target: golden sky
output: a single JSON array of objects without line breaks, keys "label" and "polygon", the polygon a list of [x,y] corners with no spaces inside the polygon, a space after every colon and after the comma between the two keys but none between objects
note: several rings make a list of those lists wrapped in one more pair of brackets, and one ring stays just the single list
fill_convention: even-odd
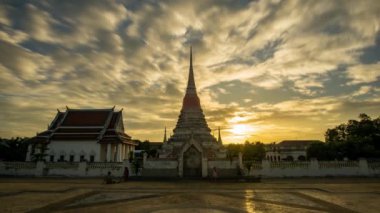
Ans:
[{"label": "golden sky", "polygon": [[174,127],[179,114],[187,80],[189,61],[189,45],[193,46],[195,80],[201,103],[209,125],[213,129],[222,128],[223,141],[238,143],[247,140],[269,142],[287,139],[322,139],[326,129],[355,118],[363,112],[373,117],[380,116],[380,5],[377,0],[311,1],[276,0],[260,1],[233,0],[165,1],[112,0],[106,1],[62,1],[58,0],[42,1],[18,1],[6,0],[0,2],[0,128],[0,137],[31,136],[44,130],[54,117],[57,109],[65,110],[66,105],[72,108],[122,108],[127,133],[138,140],[162,141],[165,125],[171,131]]}]

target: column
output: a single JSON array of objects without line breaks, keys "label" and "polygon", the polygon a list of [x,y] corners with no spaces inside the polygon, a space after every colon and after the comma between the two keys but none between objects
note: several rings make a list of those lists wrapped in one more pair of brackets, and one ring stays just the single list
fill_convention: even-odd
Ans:
[{"label": "column", "polygon": [[202,157],[202,163],[201,161],[202,165],[202,177],[205,178],[208,176],[208,159],[204,157]]},{"label": "column", "polygon": [[121,160],[123,161],[125,158],[125,152],[126,154],[125,150],[125,146],[127,145],[123,144],[122,145],[121,147],[122,151],[122,156]]},{"label": "column", "polygon": [[359,175],[362,176],[367,176],[371,175],[369,173],[369,169],[367,160],[364,158],[359,158]]},{"label": "column", "polygon": [[270,176],[270,162],[267,160],[262,160],[262,171],[261,175],[264,176]]},{"label": "column", "polygon": [[31,161],[31,153],[32,149],[31,151],[32,147],[32,146],[30,143],[28,146],[28,149],[26,157],[26,161]]},{"label": "column", "polygon": [[120,144],[117,144],[117,151],[116,160],[117,162],[121,162],[122,160],[121,161],[122,155],[121,150],[122,152],[121,148],[122,150],[122,144],[118,143]]},{"label": "column", "polygon": [[107,144],[107,148],[106,159],[107,162],[111,162],[112,158],[111,157],[111,152],[112,154],[111,149],[111,144]]},{"label": "column", "polygon": [[323,174],[319,168],[319,164],[316,158],[312,158],[310,159],[309,170],[309,176],[315,177],[318,176],[323,176]]}]

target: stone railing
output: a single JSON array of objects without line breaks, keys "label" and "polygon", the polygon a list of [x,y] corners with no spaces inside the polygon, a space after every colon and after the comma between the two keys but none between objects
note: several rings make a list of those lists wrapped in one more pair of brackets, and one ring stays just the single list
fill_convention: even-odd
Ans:
[{"label": "stone railing", "polygon": [[310,162],[304,162],[298,161],[300,162],[271,162],[270,164],[270,168],[308,168],[310,164]]},{"label": "stone railing", "polygon": [[32,169],[36,168],[36,163],[34,162],[4,162],[4,167],[7,169]]},{"label": "stone railing", "polygon": [[77,169],[79,165],[79,163],[77,162],[49,162],[44,165],[46,165],[45,168],[52,169]]},{"label": "stone railing", "polygon": [[123,167],[123,163],[115,162],[89,162],[91,163],[87,163],[87,168],[90,169],[119,169]]},{"label": "stone railing", "polygon": [[319,164],[319,168],[336,168],[353,167],[358,167],[359,165],[358,161],[322,161],[317,164]]},{"label": "stone railing", "polygon": [[369,160],[368,163],[368,167],[373,170],[378,169],[380,169],[380,160]]},{"label": "stone railing", "polygon": [[244,161],[242,162],[244,167],[246,167],[246,169],[251,170],[260,170],[262,169],[262,165],[261,161]]}]

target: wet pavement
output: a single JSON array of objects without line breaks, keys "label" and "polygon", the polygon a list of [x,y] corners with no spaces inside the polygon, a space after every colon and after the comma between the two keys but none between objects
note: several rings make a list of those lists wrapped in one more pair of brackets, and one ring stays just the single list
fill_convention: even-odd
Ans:
[{"label": "wet pavement", "polygon": [[101,184],[101,180],[97,179],[4,179],[0,180],[0,212],[115,212],[148,213],[179,212],[183,213],[192,212],[209,212],[213,213],[233,212],[380,212],[380,179],[280,179],[264,180],[260,183],[234,182],[188,181],[159,182],[135,181],[109,185]]}]

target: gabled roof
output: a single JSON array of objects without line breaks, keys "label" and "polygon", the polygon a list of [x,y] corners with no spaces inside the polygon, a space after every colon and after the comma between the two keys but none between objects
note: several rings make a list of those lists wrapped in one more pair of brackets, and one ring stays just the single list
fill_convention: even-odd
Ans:
[{"label": "gabled roof", "polygon": [[283,146],[281,147],[288,146],[309,146],[310,144],[315,143],[321,142],[323,141],[315,140],[286,140],[282,141],[275,146]]},{"label": "gabled roof", "polygon": [[73,140],[78,141],[91,140],[95,140],[100,143],[126,143],[136,145],[131,139],[131,137],[124,132],[124,128],[122,115],[122,111],[115,112],[114,108],[108,109],[68,109],[64,112],[58,112],[46,131],[39,133],[29,141],[39,143],[47,143],[53,140],[56,141],[68,141]]},{"label": "gabled roof", "polygon": [[60,126],[64,127],[65,126],[74,126],[78,127],[87,126],[103,126],[107,123],[107,119],[111,116],[112,111],[108,109],[102,110],[72,110],[68,109],[66,113],[64,119],[61,121]]}]

